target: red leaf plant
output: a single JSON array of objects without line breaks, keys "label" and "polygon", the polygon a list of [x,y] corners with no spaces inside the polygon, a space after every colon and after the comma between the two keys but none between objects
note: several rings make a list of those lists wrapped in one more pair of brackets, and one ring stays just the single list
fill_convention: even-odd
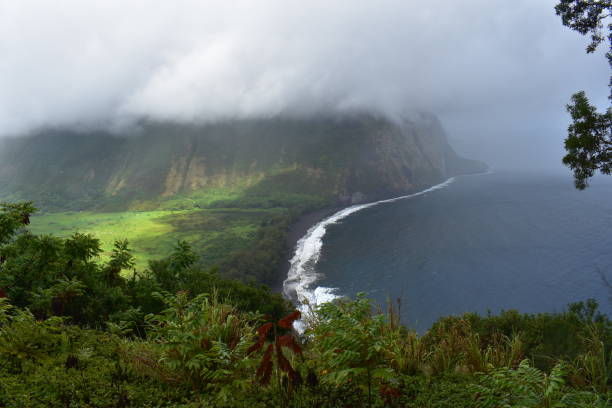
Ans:
[{"label": "red leaf plant", "polygon": [[285,329],[289,329],[292,328],[293,322],[297,320],[301,317],[301,312],[296,310],[278,321],[278,326]]},{"label": "red leaf plant", "polygon": [[256,375],[259,378],[262,385],[266,385],[269,384],[271,376],[273,366],[272,359],[273,345],[269,344],[265,352],[263,357],[257,370]]},{"label": "red leaf plant", "polygon": [[[299,311],[295,311],[286,316],[275,323],[269,322],[261,326],[258,330],[258,340],[248,349],[247,354],[263,350],[266,343],[268,343],[257,370],[256,375],[261,385],[269,385],[273,367],[275,360],[278,371],[278,379],[280,384],[280,377],[281,373],[286,374],[292,385],[296,387],[300,385],[302,381],[300,374],[293,367],[283,352],[283,347],[288,349],[298,355],[302,356],[302,349],[292,334],[277,335],[277,327],[283,329],[287,329],[291,328],[294,321],[300,318],[301,315]],[[271,329],[273,334],[272,338],[267,342],[269,335]]]}]

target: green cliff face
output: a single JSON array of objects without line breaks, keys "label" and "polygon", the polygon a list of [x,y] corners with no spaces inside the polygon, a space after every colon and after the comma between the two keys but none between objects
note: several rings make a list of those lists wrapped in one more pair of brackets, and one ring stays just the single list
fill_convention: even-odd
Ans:
[{"label": "green cliff face", "polygon": [[100,132],[50,131],[11,140],[0,140],[0,201],[32,200],[44,212],[32,219],[33,232],[66,236],[74,232],[91,233],[101,239],[105,259],[110,255],[115,240],[128,239],[135,253],[139,270],[145,268],[148,261],[168,256],[178,239],[188,241],[200,255],[203,266],[219,266],[224,275],[274,284],[283,278],[283,260],[289,254],[286,239],[288,225],[302,214],[325,207],[339,206],[407,194],[440,182],[455,174],[482,170],[484,165],[457,157],[447,143],[443,131],[435,118],[426,116],[400,124],[365,115],[331,119],[303,120],[276,119],[243,121],[202,126],[189,126],[174,124],[146,124],[133,134],[117,136]]},{"label": "green cliff face", "polygon": [[204,192],[225,191],[249,196],[275,193],[320,196],[330,203],[347,204],[407,193],[438,182],[454,174],[479,170],[484,166],[457,157],[448,144],[440,125],[434,117],[424,115],[415,120],[398,124],[379,118],[365,115],[330,119],[304,120],[251,120],[200,126],[189,126],[174,124],[145,124],[136,134],[116,136],[99,132],[49,131],[30,137],[4,141],[0,151],[0,196],[33,200],[48,209],[154,209],[177,197],[184,197]]}]

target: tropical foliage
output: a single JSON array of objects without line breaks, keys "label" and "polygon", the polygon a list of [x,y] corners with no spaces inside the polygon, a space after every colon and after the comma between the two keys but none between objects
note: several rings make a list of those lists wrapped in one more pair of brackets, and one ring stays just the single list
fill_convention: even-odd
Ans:
[{"label": "tropical foliage", "polygon": [[[185,293],[161,296],[166,308],[161,314],[147,316],[147,338],[134,337],[119,330],[98,331],[71,325],[63,318],[54,317],[39,321],[26,310],[14,307],[3,298],[0,319],[0,402],[6,407],[39,406],[191,406],[240,407],[244,406],[343,407],[347,406],[458,407],[605,407],[612,402],[610,344],[600,340],[610,333],[609,321],[587,326],[593,331],[584,341],[575,358],[565,360],[553,355],[549,357],[554,363],[551,369],[538,368],[516,339],[527,334],[517,333],[514,341],[501,338],[487,342],[471,325],[472,316],[458,317],[454,324],[444,324],[421,336],[393,322],[388,314],[372,313],[369,301],[364,297],[326,305],[322,311],[315,311],[316,323],[299,339],[287,329],[282,334],[283,323],[262,322],[260,315],[242,312],[219,301],[215,295],[191,298]],[[527,327],[527,333],[546,332],[558,319],[574,319],[574,312],[569,311],[561,315],[538,315],[538,321],[546,327]],[[504,318],[498,317],[482,318],[486,324],[505,324]],[[292,313],[284,322],[291,321],[297,316]]]},{"label": "tropical foliage", "polygon": [[188,244],[179,241],[168,258],[151,262],[145,271],[135,268],[128,241],[117,241],[107,261],[99,262],[100,242],[92,235],[76,233],[66,238],[32,234],[27,228],[33,209],[32,203],[2,205],[0,225],[0,407],[270,407],[604,407],[612,404],[612,322],[599,312],[596,301],[573,304],[564,313],[530,315],[507,311],[495,316],[465,315],[440,319],[427,333],[419,334],[401,325],[399,313],[390,303],[384,313],[362,295],[313,308],[301,321],[307,331],[297,334],[292,324],[303,316],[265,288],[222,278],[216,271],[197,268],[197,256]]},{"label": "tropical foliage", "polygon": [[221,278],[215,269],[204,269],[196,265],[198,257],[186,242],[179,241],[170,255],[164,259],[150,262],[146,271],[134,270],[134,260],[127,240],[116,241],[107,261],[103,263],[98,262],[101,241],[89,234],[75,233],[67,238],[32,234],[26,228],[31,215],[35,210],[31,203],[3,205],[0,215],[0,295],[9,298],[14,306],[28,309],[38,318],[61,316],[70,318],[72,323],[103,329],[109,322],[128,324],[141,331],[146,329],[144,318],[147,314],[162,312],[164,305],[156,293],[187,291],[194,295],[216,291],[220,298],[234,303],[242,311],[258,311],[280,317],[288,311],[288,304],[280,295],[272,294],[267,287]]}]

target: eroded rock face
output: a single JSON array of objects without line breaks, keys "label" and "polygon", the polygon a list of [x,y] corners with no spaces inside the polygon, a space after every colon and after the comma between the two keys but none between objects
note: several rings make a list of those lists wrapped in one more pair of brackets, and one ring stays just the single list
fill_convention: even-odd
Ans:
[{"label": "eroded rock face", "polygon": [[102,133],[84,133],[56,130],[3,142],[0,146],[0,195],[33,200],[46,204],[76,202],[82,207],[95,206],[110,200],[128,206],[131,201],[164,198],[212,188],[270,189],[335,197],[339,204],[354,204],[408,193],[439,182],[455,174],[481,171],[485,165],[457,157],[449,145],[437,119],[431,115],[419,115],[399,123],[369,115],[355,115],[338,118],[321,118],[305,120],[275,119],[240,121],[201,126],[189,126],[173,124],[147,124],[135,135],[116,136]]}]

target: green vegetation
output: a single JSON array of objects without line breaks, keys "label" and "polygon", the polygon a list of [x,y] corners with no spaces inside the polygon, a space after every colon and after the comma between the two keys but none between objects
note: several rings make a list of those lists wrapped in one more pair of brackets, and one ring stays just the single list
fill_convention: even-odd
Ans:
[{"label": "green vegetation", "polygon": [[102,261],[108,261],[115,241],[126,239],[130,241],[134,250],[134,256],[139,267],[146,266],[146,262],[154,257],[154,253],[161,257],[167,255],[168,249],[161,246],[154,248],[147,248],[139,244],[139,240],[154,240],[174,231],[171,225],[160,222],[161,217],[174,214],[174,212],[166,211],[150,211],[148,212],[123,212],[111,213],[75,212],[49,213],[32,217],[31,231],[36,234],[45,235],[54,235],[65,238],[71,235],[76,231],[85,234],[95,233],[101,244],[102,252],[100,257]]},{"label": "green vegetation", "polygon": [[187,241],[199,256],[198,265],[205,269],[218,265],[221,276],[277,286],[281,280],[282,261],[287,255],[286,238],[289,225],[304,213],[326,207],[351,204],[354,199],[369,200],[399,195],[438,183],[451,175],[483,171],[484,164],[460,158],[452,151],[436,118],[425,113],[402,124],[365,114],[303,119],[274,118],[231,121],[201,125],[143,122],[139,132],[121,137],[102,131],[47,129],[27,137],[3,140],[0,154],[0,201],[34,201],[44,212],[33,219],[32,232],[67,238],[75,231],[85,234],[93,233],[101,242],[100,262],[108,262],[115,240],[129,240],[137,269],[145,269],[149,261],[169,256],[177,240]]},{"label": "green vegetation", "polygon": [[573,360],[562,360],[550,355],[552,369],[537,368],[531,360],[520,339],[524,335],[540,335],[559,327],[557,322],[577,318],[570,312],[556,316],[538,315],[540,326],[532,325],[508,338],[498,334],[495,340],[487,341],[463,318],[420,336],[394,323],[393,316],[371,313],[371,304],[364,298],[331,304],[316,312],[306,336],[300,341],[289,335],[274,335],[269,322],[259,327],[260,315],[241,312],[211,296],[204,295],[191,299],[184,293],[160,297],[165,303],[164,312],[147,316],[146,337],[134,337],[127,329],[102,332],[71,325],[61,318],[37,320],[25,310],[12,307],[4,298],[0,302],[0,356],[5,364],[0,367],[0,403],[7,407],[53,407],[74,406],[97,407],[243,407],[247,406],[330,407],[607,407],[612,402],[610,346],[610,321],[582,322],[580,335],[568,334],[581,342],[579,353]]},{"label": "green vegetation", "polygon": [[31,232],[38,234],[51,234],[66,238],[76,231],[85,234],[95,234],[96,238],[100,239],[102,251],[100,255],[102,261],[108,261],[115,241],[128,239],[133,249],[136,265],[139,269],[146,267],[148,261],[168,256],[177,241],[182,240],[189,242],[202,256],[203,266],[209,266],[221,264],[231,252],[254,246],[257,233],[261,226],[277,215],[285,213],[282,209],[263,209],[259,210],[239,209],[209,209],[203,210],[120,212],[111,213],[79,212],[49,213],[32,217]]},{"label": "green vegetation", "polygon": [[[264,181],[252,187],[212,188],[198,190],[194,192],[131,202],[128,210],[108,212],[98,210],[81,211],[45,212],[32,218],[31,231],[37,234],[50,234],[66,238],[76,231],[83,234],[94,234],[101,244],[100,261],[109,261],[115,241],[127,239],[133,252],[137,269],[144,269],[149,261],[161,259],[169,255],[176,241],[187,241],[199,256],[199,265],[204,268],[219,266],[224,276],[273,284],[278,283],[280,263],[286,253],[285,240],[286,232],[291,222],[304,213],[322,208],[333,202],[331,196],[320,192],[320,186],[315,182],[306,181],[302,170],[280,171]],[[114,204],[107,202],[101,208],[112,208]]]},{"label": "green vegetation", "polygon": [[[0,207],[4,212],[0,216],[0,294],[9,297],[15,306],[26,307],[39,319],[55,315],[68,316],[76,323],[97,327],[112,323],[126,322],[132,325],[141,325],[146,314],[160,312],[162,305],[155,293],[189,291],[194,295],[210,293],[214,288],[223,299],[236,299],[236,304],[250,311],[259,310],[279,317],[286,309],[286,302],[278,295],[271,294],[267,288],[220,278],[215,269],[207,269],[196,265],[198,256],[185,241],[179,241],[165,259],[150,261],[148,269],[142,270],[135,269],[135,262],[127,240],[116,241],[107,261],[99,264],[97,259],[102,250],[98,239],[89,234],[77,232],[65,238],[48,235],[35,235],[21,227],[30,223],[30,214],[35,210],[30,203],[20,204],[6,204]],[[253,307],[264,301],[265,309]]]},{"label": "green vegetation", "polygon": [[[597,112],[597,108],[591,104],[584,91],[573,94],[571,103],[566,106],[572,118],[572,123],[568,128],[568,136],[565,140],[565,148],[567,153],[562,162],[573,170],[576,188],[585,189],[588,185],[589,178],[593,177],[596,171],[609,175],[612,171],[612,156],[610,152],[612,145],[612,106],[602,113]],[[609,64],[612,69],[612,53],[609,48],[612,44],[612,24],[609,19],[612,14],[612,0],[560,0],[555,7],[556,14],[560,16],[564,25],[583,35],[590,35],[591,41],[587,47],[587,53],[593,53],[601,43],[608,44],[608,51],[606,55]],[[612,100],[612,74],[609,83],[610,95],[608,99]]]},{"label": "green vegetation", "polygon": [[97,262],[101,243],[90,234],[74,233],[66,238],[33,234],[26,229],[34,209],[30,203],[1,205],[0,219],[0,406],[8,407],[410,407],[608,407],[612,402],[612,321],[598,313],[595,301],[570,305],[565,313],[526,315],[511,311],[495,316],[466,315],[441,319],[422,336],[402,326],[391,303],[383,314],[365,296],[322,305],[305,318],[308,330],[300,337],[290,327],[299,316],[282,298],[263,287],[223,278],[214,270],[195,266],[198,256],[185,241],[179,241],[167,258],[150,261],[146,270],[137,270],[127,241],[117,241],[105,262]]}]

